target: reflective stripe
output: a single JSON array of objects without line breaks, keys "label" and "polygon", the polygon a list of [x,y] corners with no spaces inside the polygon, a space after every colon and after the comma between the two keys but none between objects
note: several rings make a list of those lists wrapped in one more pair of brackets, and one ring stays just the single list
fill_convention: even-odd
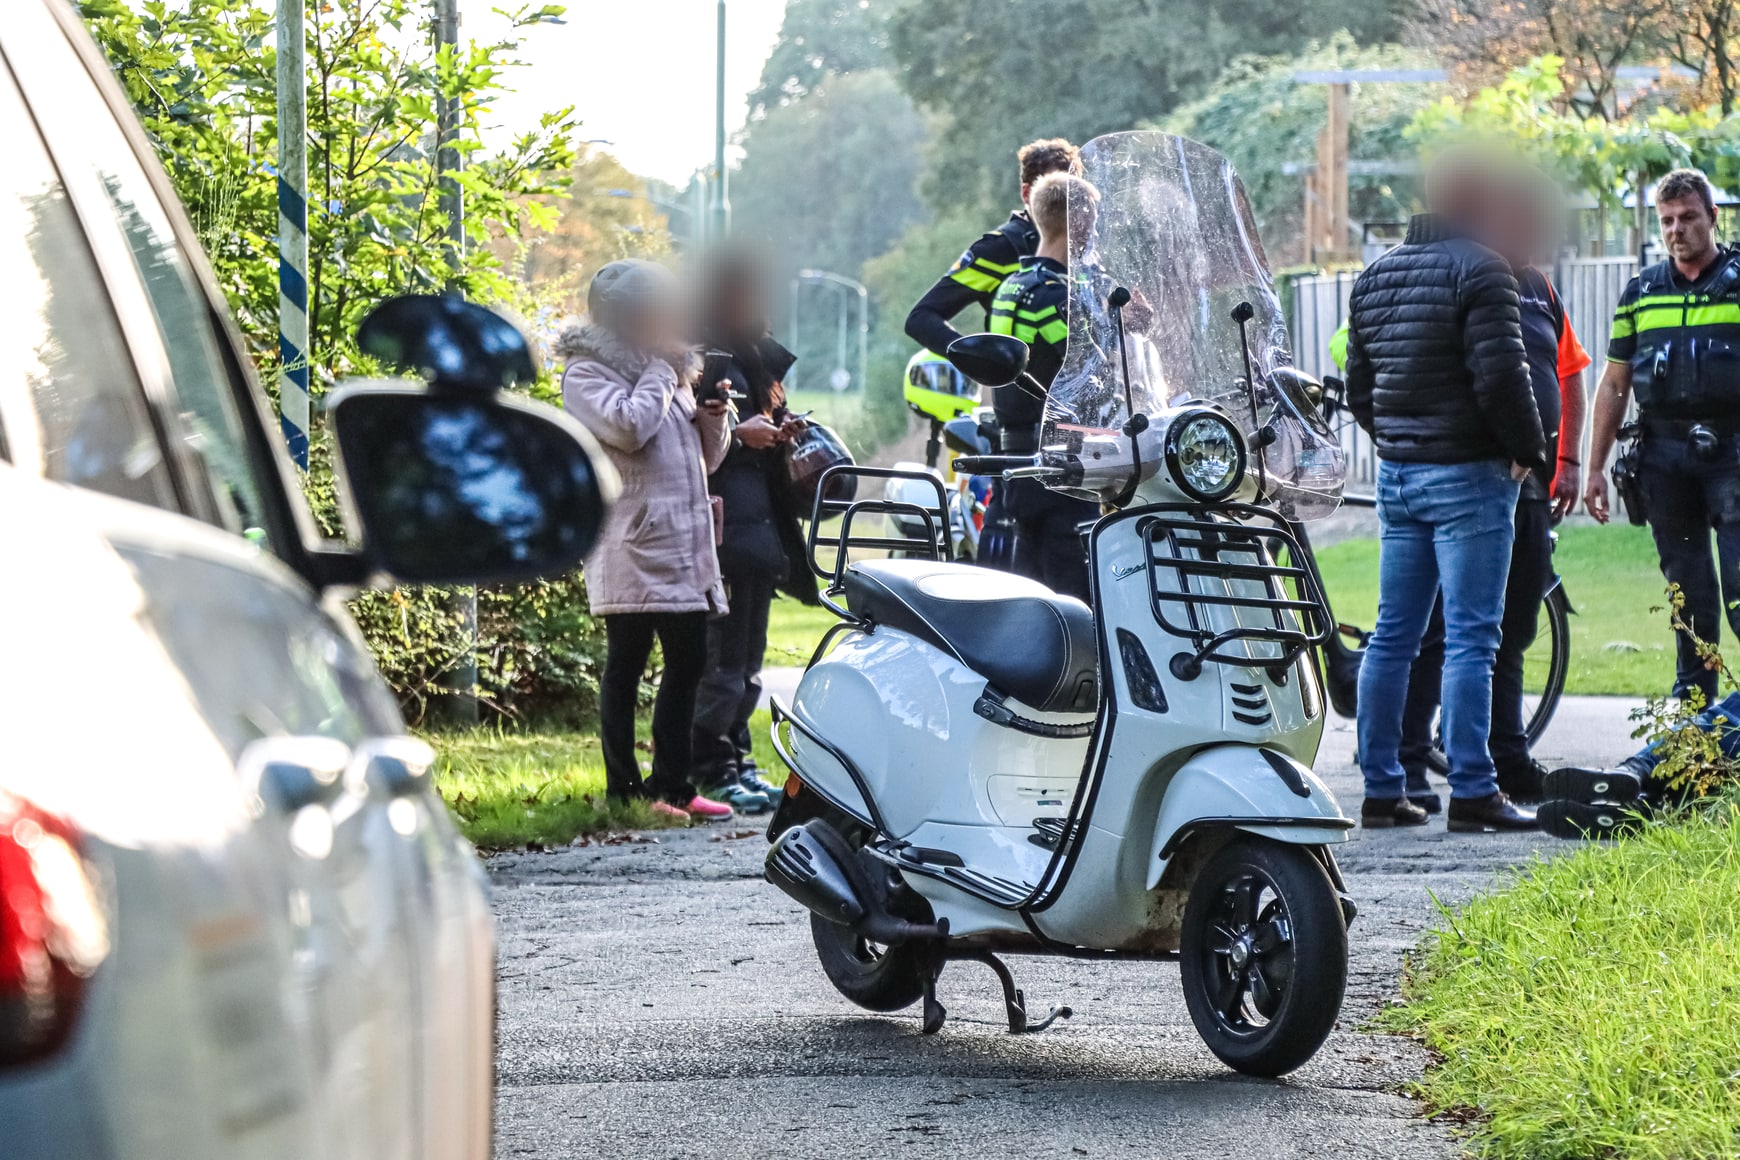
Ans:
[{"label": "reflective stripe", "polygon": [[989,321],[989,333],[1008,335],[1015,333],[1016,328],[1013,316],[1006,313],[994,312]]},{"label": "reflective stripe", "polygon": [[1013,263],[1007,265],[995,263],[981,257],[975,256],[973,265],[989,272],[996,273],[1004,277],[1016,272],[1019,267],[1019,262]]},{"label": "reflective stripe", "polygon": [[1052,317],[1056,317],[1058,313],[1056,306],[1048,306],[1037,311],[1023,309],[1018,310],[1019,317],[1032,322],[1041,323]]},{"label": "reflective stripe", "polygon": [[1636,331],[1634,320],[1628,315],[1615,316],[1610,333],[1610,339],[1620,339],[1633,337]]},{"label": "reflective stripe", "polygon": [[951,278],[969,289],[982,293],[994,293],[1002,280],[994,275],[985,273],[975,268],[968,267],[954,271],[950,274]]},{"label": "reflective stripe", "polygon": [[1054,320],[1045,324],[1039,328],[1039,334],[1047,343],[1058,344],[1063,343],[1067,340],[1068,332],[1067,324],[1060,320]]},{"label": "reflective stripe", "polygon": [[1685,323],[1689,326],[1703,326],[1725,324],[1740,324],[1740,303],[1719,303],[1721,304],[1694,306],[1689,308],[1686,313]]}]

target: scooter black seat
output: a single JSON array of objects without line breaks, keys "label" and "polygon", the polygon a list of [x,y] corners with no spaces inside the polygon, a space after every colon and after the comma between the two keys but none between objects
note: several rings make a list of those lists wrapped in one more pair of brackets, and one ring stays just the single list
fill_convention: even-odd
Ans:
[{"label": "scooter black seat", "polygon": [[984,677],[998,691],[1042,712],[1092,712],[1096,707],[1097,651],[1092,611],[1077,598],[1060,595],[1031,579],[975,566],[925,561],[892,560],[859,562],[848,567],[842,579],[848,609],[876,625],[910,633],[947,652]]}]

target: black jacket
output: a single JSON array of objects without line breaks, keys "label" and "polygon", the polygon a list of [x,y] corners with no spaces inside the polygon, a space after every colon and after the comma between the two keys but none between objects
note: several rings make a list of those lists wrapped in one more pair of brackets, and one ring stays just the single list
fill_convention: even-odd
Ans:
[{"label": "black jacket", "polygon": [[904,327],[909,338],[939,355],[946,355],[948,346],[962,335],[950,321],[970,306],[977,305],[985,314],[980,326],[987,322],[995,292],[1002,281],[1017,270],[1020,259],[1033,255],[1038,245],[1038,233],[1025,210],[1014,212],[1006,222],[977,239],[910,311]]},{"label": "black jacket", "polygon": [[[754,578],[772,580],[781,590],[807,604],[820,604],[808,562],[807,544],[799,520],[802,514],[790,490],[784,447],[754,450],[734,440],[725,459],[709,478],[709,491],[723,502],[723,527],[718,553],[722,573],[728,581]],[[730,352],[733,358],[724,370],[732,391],[748,397],[737,406],[741,417],[766,413],[776,424],[786,417],[782,380],[796,359],[769,335],[753,341],[720,341],[709,346]]]},{"label": "black jacket", "polygon": [[1414,217],[1404,243],[1373,262],[1357,279],[1350,298],[1347,385],[1348,403],[1362,427],[1372,435],[1381,459],[1444,464],[1503,458],[1520,463],[1549,478],[1546,443],[1531,387],[1522,334],[1517,280],[1505,260],[1433,216]]}]

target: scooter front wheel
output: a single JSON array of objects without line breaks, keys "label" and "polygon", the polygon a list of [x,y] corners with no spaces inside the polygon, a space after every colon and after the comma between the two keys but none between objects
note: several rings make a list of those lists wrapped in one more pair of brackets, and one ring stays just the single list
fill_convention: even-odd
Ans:
[{"label": "scooter front wheel", "polygon": [[1321,864],[1306,849],[1253,836],[1239,836],[1211,856],[1194,881],[1186,906],[1181,934],[1181,978],[1191,1019],[1212,1052],[1230,1067],[1245,1074],[1272,1077],[1290,1072],[1310,1059],[1324,1043],[1338,1016],[1345,992],[1348,958],[1347,934],[1340,901]]}]

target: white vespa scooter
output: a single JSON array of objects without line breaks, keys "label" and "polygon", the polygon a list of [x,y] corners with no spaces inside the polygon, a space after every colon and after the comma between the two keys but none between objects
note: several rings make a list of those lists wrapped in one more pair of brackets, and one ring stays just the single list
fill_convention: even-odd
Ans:
[{"label": "white vespa scooter", "polygon": [[[1325,709],[1313,649],[1331,629],[1314,566],[1287,523],[1334,511],[1345,467],[1338,447],[1284,367],[1286,332],[1240,183],[1219,153],[1158,132],[1096,138],[1081,155],[1098,203],[1073,207],[1068,357],[1052,388],[1037,458],[956,460],[957,469],[1029,476],[1112,507],[1088,536],[1096,610],[1021,577],[941,561],[947,533],[945,496],[926,510],[939,560],[859,558],[890,542],[852,531],[854,520],[916,506],[885,499],[817,506],[811,556],[840,622],[819,645],[790,706],[774,702],[774,741],[793,774],[770,830],[766,877],[809,909],[820,964],[837,989],[860,1007],[889,1012],[922,1001],[926,1034],[944,1023],[935,983],[948,960],[981,960],[1000,976],[1011,1031],[1040,1030],[1067,1007],[1029,1025],[1023,997],[995,952],[1059,954],[1091,959],[1178,960],[1191,1019],[1215,1055],[1238,1071],[1272,1077],[1300,1066],[1324,1043],[1344,996],[1352,907],[1330,851],[1352,828],[1313,771]],[[1027,348],[1012,338],[983,335],[957,341],[950,361],[987,386],[1021,381]],[[835,513],[842,522],[831,540],[816,532]]]}]

